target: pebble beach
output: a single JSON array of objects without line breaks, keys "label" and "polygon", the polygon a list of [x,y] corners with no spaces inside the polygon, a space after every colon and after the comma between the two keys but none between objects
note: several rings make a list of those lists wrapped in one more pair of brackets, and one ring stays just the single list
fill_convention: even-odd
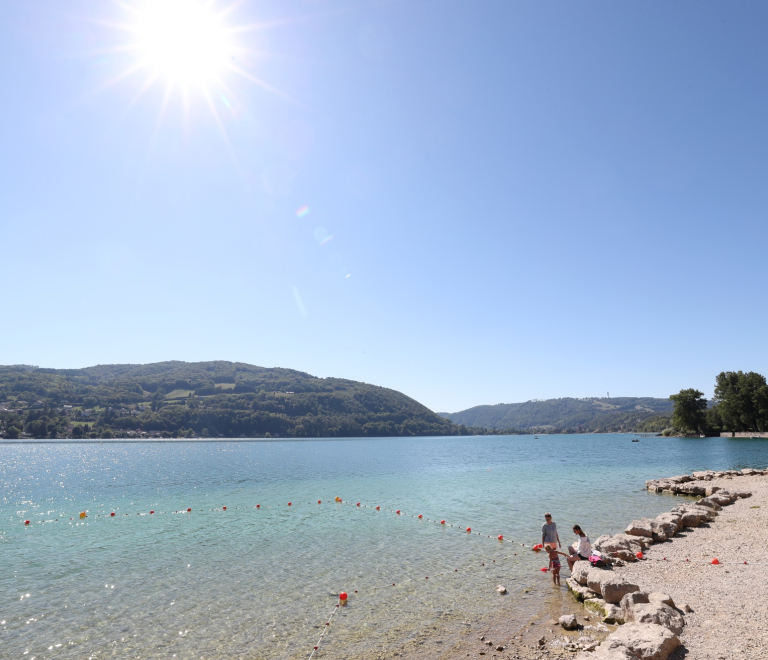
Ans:
[{"label": "pebble beach", "polygon": [[[689,484],[752,493],[722,508],[713,520],[698,527],[683,529],[667,541],[648,545],[642,560],[615,566],[611,572],[645,592],[663,593],[671,597],[676,610],[683,615],[685,624],[679,636],[680,645],[670,653],[658,653],[658,649],[627,654],[624,649],[610,649],[610,634],[630,626],[604,624],[600,614],[576,601],[566,588],[552,587],[552,596],[544,603],[538,616],[531,619],[501,618],[467,629],[463,640],[433,656],[454,660],[471,657],[537,660],[559,656],[584,658],[637,658],[643,660],[671,659],[724,660],[735,657],[751,660],[768,660],[768,582],[765,578],[767,561],[765,550],[768,545],[768,473],[709,478]],[[570,613],[576,616],[578,629],[565,631],[557,619]],[[682,501],[691,502],[695,500],[661,492],[658,497],[669,498],[670,509]],[[406,651],[402,657],[417,657]],[[569,576],[564,564],[563,577]]]},{"label": "pebble beach", "polygon": [[[768,476],[760,475],[708,480],[707,485],[752,492],[752,497],[738,500],[721,510],[713,523],[679,533],[669,541],[650,546],[646,552],[646,560],[615,569],[618,573],[644,590],[660,590],[669,594],[677,604],[687,603],[693,611],[685,614],[685,628],[680,637],[683,648],[672,655],[674,659],[686,657],[702,660],[720,660],[737,657],[747,660],[768,659],[768,582],[766,578],[768,538]],[[710,562],[716,558],[720,563],[714,565]]]}]

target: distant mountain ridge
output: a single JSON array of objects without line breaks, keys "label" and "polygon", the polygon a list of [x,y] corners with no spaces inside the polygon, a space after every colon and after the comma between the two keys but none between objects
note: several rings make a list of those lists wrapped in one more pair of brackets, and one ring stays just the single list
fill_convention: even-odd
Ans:
[{"label": "distant mountain ridge", "polygon": [[8,438],[115,437],[282,437],[293,438],[324,437],[455,435],[470,433],[396,390],[340,378],[319,378],[300,371],[221,361],[191,363],[171,361],[144,365],[101,365],[80,369],[51,369],[24,365],[0,366],[0,436]]},{"label": "distant mountain ridge", "polygon": [[473,427],[481,427],[493,429],[527,429],[560,432],[641,430],[646,431],[662,430],[667,424],[673,408],[673,402],[668,399],[645,397],[626,397],[606,398],[568,398],[531,401],[516,403],[477,406],[455,413],[437,413],[457,424]]}]

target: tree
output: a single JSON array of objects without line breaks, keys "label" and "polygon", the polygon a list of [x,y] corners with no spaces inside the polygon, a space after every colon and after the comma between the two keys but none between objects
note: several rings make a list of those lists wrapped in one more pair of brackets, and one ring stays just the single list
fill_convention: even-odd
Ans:
[{"label": "tree", "polygon": [[739,372],[721,372],[716,379],[715,395],[724,429],[731,431],[763,431],[768,429],[768,385],[764,376],[754,372],[745,373]]},{"label": "tree", "polygon": [[674,410],[671,419],[673,426],[684,432],[692,431],[695,432],[700,432],[704,430],[706,423],[706,419],[705,412],[707,408],[707,400],[704,398],[704,394],[696,389],[691,388],[689,389],[681,390],[678,394],[669,396],[674,403]]},{"label": "tree", "polygon": [[6,431],[6,439],[18,439],[20,435],[20,430],[14,426],[9,426]]}]

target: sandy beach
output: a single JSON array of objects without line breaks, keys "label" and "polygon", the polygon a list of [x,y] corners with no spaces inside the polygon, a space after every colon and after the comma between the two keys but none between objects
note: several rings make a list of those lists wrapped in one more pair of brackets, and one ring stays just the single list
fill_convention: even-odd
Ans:
[{"label": "sandy beach", "polygon": [[[650,545],[643,560],[614,568],[617,575],[639,586],[642,591],[668,593],[680,610],[688,606],[691,611],[684,614],[685,627],[680,637],[682,645],[670,655],[670,659],[722,660],[735,657],[751,660],[768,659],[768,582],[766,575],[768,536],[768,475],[715,479],[705,482],[709,486],[718,486],[725,490],[749,491],[753,495],[725,506],[711,523],[682,531],[668,541]],[[601,616],[579,604],[565,587],[553,591],[536,616],[522,619],[510,611],[510,616],[468,626],[461,638],[443,648],[430,645],[426,639],[402,649],[399,658],[431,657],[458,660],[470,657],[522,659],[528,660],[575,655],[576,651],[589,650],[619,627],[601,623]],[[556,621],[563,614],[575,614],[582,629],[567,632]],[[669,499],[670,509],[683,502],[692,502],[695,498],[659,494]],[[564,579],[569,571],[564,567]],[[712,565],[715,558],[721,563]]]}]

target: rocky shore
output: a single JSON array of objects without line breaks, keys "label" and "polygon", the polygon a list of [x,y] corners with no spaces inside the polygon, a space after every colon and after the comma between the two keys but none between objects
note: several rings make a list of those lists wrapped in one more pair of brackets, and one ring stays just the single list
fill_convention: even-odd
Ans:
[{"label": "rocky shore", "polygon": [[720,660],[733,657],[748,658],[768,658],[768,633],[765,629],[768,588],[765,581],[763,557],[768,539],[762,507],[768,508],[768,471],[747,470],[719,472],[699,472],[646,482],[650,492],[701,498],[683,502],[653,519],[633,520],[622,534],[598,537],[594,545],[610,559],[606,568],[595,568],[587,562],[577,562],[567,583],[572,592],[607,623],[619,623],[619,628],[592,650],[579,653],[576,660],[661,660],[682,658],[690,653],[692,658]]},{"label": "rocky shore", "polygon": [[[768,660],[768,581],[765,577],[768,560],[764,558],[768,544],[768,471],[747,469],[739,471],[705,471],[646,482],[647,490],[670,498],[670,511],[651,519],[631,520],[624,533],[599,537],[594,544],[607,558],[606,567],[598,568],[585,561],[576,562],[570,577],[564,579],[573,598],[566,597],[566,591],[553,591],[547,607],[533,621],[510,617],[468,629],[463,640],[431,655],[446,660],[464,660],[469,657],[493,660],[551,660],[559,656],[577,660],[715,660]],[[396,654],[399,660],[424,657],[424,646]]]}]

